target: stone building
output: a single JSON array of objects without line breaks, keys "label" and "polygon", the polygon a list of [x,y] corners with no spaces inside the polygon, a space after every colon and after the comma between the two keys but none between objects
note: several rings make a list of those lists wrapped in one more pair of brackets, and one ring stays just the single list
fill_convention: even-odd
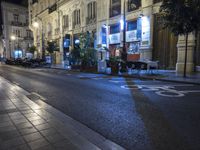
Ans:
[{"label": "stone building", "polygon": [[[123,24],[125,23],[123,20],[124,14],[126,19],[126,47],[129,61],[142,60],[154,60],[159,61],[160,68],[167,69],[174,69],[176,68],[179,73],[183,70],[184,54],[184,36],[175,37],[168,29],[163,29],[160,24],[159,8],[161,4],[161,0],[29,0],[29,8],[30,26],[34,34],[34,43],[39,49],[41,53],[45,48],[47,41],[56,41],[60,46],[60,51],[56,53],[56,63],[61,63],[65,60],[67,53],[79,43],[79,37],[81,33],[90,33],[93,37],[93,43],[94,47],[100,50],[104,47],[108,47],[110,56],[119,56],[123,45]],[[192,33],[189,38],[188,68],[188,72],[192,72],[194,65],[194,57],[195,38]],[[199,60],[200,56],[195,59]],[[200,62],[196,61],[199,66]],[[199,56],[199,52],[198,54],[195,56]]]},{"label": "stone building", "polygon": [[32,46],[33,44],[33,39],[32,32],[29,28],[28,23],[28,9],[25,7],[18,5],[6,2],[2,1],[4,2],[1,2],[2,25],[2,33],[3,31],[2,44],[3,42],[5,52],[4,57],[9,58],[19,58],[26,57],[28,47]]}]

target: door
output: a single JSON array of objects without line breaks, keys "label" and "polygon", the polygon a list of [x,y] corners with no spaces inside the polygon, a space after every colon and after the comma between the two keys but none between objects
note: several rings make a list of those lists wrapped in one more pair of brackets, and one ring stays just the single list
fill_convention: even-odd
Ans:
[{"label": "door", "polygon": [[175,69],[177,60],[177,47],[178,37],[174,36],[170,31],[168,28],[164,29],[161,23],[161,19],[159,14],[156,14],[154,17],[154,26],[153,43],[153,60],[155,61],[159,61],[159,65],[160,69]]},{"label": "door", "polygon": [[197,66],[200,66],[200,31],[199,31],[196,38],[197,38],[197,43],[195,55],[195,61]]}]

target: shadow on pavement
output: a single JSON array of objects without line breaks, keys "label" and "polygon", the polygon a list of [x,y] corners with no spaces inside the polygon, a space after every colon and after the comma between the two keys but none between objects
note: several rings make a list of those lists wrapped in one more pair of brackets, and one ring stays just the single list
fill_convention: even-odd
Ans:
[{"label": "shadow on pavement", "polygon": [[[139,115],[144,123],[144,125],[148,134],[150,141],[152,145],[152,149],[159,150],[191,150],[191,148],[188,143],[184,140],[184,138],[177,134],[174,128],[172,127],[159,108],[158,108],[145,96],[143,92],[138,89],[131,89],[131,93],[134,101],[135,103],[136,110]],[[136,83],[132,82],[132,84],[129,79],[128,81],[126,78],[127,84],[128,85],[133,85]]]}]

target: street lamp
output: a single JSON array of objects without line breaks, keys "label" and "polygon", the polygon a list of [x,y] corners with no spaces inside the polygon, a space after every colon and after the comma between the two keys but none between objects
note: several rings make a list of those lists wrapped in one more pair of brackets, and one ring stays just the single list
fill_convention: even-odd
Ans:
[{"label": "street lamp", "polygon": [[[42,19],[38,17],[36,18],[41,22],[41,26],[42,40],[41,46],[42,48],[42,59],[45,59],[45,54],[44,45],[44,41],[43,28]],[[38,29],[40,26],[38,22],[36,21],[34,22],[33,23],[33,27]]]},{"label": "street lamp", "polygon": [[[17,39],[17,47],[18,57],[19,59],[19,41],[17,36],[13,35],[10,35],[12,36],[10,37],[12,41],[16,41]],[[10,52],[10,58],[11,56],[11,50]]]},{"label": "street lamp", "polygon": [[[126,44],[126,4],[127,0],[124,0],[123,16],[123,18],[122,20],[120,20],[121,27],[121,30],[123,30],[123,47],[121,57],[124,63],[125,62],[127,61],[127,57]],[[125,70],[126,70],[126,69],[125,65],[122,65],[122,69]]]}]

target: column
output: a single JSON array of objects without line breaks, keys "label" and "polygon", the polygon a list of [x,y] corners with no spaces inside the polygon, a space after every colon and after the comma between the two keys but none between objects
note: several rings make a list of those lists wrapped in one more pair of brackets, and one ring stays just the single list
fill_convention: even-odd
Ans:
[{"label": "column", "polygon": [[[185,52],[186,43],[185,42],[185,36],[179,36],[178,41],[177,47],[178,51],[177,59],[176,70],[177,73],[183,73],[184,71]],[[189,34],[188,39],[188,46],[187,55],[186,72],[188,73],[192,73],[194,70],[194,62],[193,58],[195,45],[195,38],[194,34],[190,33],[192,34]]]}]

